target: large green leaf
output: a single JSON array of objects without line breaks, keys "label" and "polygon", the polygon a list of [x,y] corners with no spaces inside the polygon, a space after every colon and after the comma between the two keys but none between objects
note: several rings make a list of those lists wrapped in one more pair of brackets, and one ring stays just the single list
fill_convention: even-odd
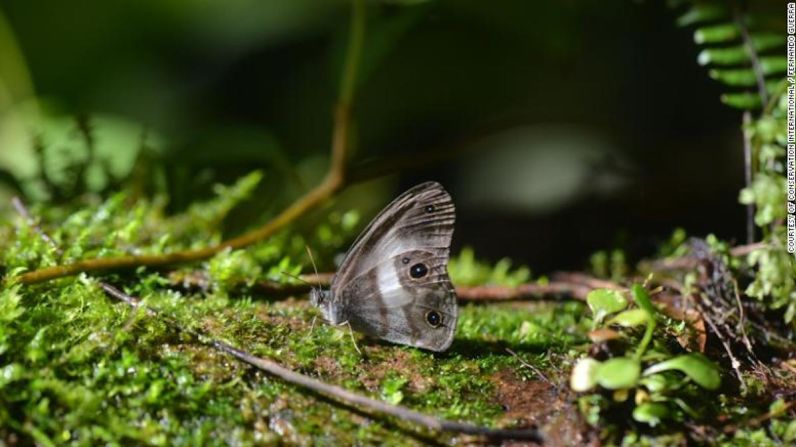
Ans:
[{"label": "large green leaf", "polygon": [[719,388],[721,381],[719,371],[715,364],[705,357],[699,354],[685,354],[656,364],[646,369],[643,374],[646,376],[669,370],[676,370],[682,372],[699,385],[706,389],[713,390]]}]

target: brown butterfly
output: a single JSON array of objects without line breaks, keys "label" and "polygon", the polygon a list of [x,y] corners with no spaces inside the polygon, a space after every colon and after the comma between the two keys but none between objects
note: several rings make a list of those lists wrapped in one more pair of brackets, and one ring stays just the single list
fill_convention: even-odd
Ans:
[{"label": "brown butterfly", "polygon": [[437,351],[445,351],[452,343],[457,321],[457,298],[447,272],[447,266],[455,219],[455,208],[450,196],[438,182],[427,182],[409,189],[386,207],[365,229],[351,247],[331,283],[330,290],[313,289],[310,295],[312,304],[319,308],[325,320],[332,324],[349,324],[354,330],[392,342]]}]

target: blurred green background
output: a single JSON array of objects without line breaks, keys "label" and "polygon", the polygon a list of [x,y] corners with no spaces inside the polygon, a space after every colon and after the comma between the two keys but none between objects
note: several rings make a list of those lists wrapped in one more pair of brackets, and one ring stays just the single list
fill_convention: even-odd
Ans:
[{"label": "blurred green background", "polygon": [[[700,236],[709,231],[729,240],[742,240],[745,210],[736,201],[743,182],[740,114],[719,103],[720,89],[697,64],[691,32],[674,26],[675,13],[660,2],[604,1],[436,1],[368,2],[366,38],[355,104],[353,167],[365,176],[371,163],[417,162],[414,167],[349,187],[334,206],[361,208],[367,218],[403,189],[426,179],[439,180],[452,192],[459,211],[454,250],[470,244],[481,257],[496,259],[507,256],[530,265],[536,273],[585,267],[593,250],[622,247],[633,257],[647,255],[678,226]],[[330,0],[255,1],[141,0],[133,2],[0,0],[0,201],[20,191],[30,200],[67,201],[86,190],[102,193],[123,187],[148,195],[168,194],[172,212],[211,194],[213,183],[230,183],[255,168],[266,174],[257,196],[229,225],[230,234],[261,222],[321,180],[326,169],[334,103],[349,23],[349,3]],[[59,188],[57,195],[42,185],[42,173]],[[91,151],[93,162],[81,168]]]}]

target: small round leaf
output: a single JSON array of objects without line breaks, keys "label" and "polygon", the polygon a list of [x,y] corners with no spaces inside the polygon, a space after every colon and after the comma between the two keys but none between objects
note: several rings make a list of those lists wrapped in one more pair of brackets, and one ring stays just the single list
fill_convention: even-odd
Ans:
[{"label": "small round leaf", "polygon": [[603,362],[597,370],[596,375],[597,383],[602,387],[608,389],[612,389],[631,388],[636,386],[640,375],[640,364],[637,360],[626,357],[618,357]]},{"label": "small round leaf", "polygon": [[594,289],[587,296],[587,303],[594,315],[595,322],[599,322],[603,320],[606,315],[612,314],[624,310],[627,306],[628,302],[621,292],[609,289]]}]

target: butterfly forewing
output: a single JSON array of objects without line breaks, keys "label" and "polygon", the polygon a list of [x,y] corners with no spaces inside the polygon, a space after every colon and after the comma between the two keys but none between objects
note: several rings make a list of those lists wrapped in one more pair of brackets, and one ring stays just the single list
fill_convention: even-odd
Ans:
[{"label": "butterfly forewing", "polygon": [[348,282],[354,277],[366,272],[381,260],[392,257],[406,250],[424,248],[429,249],[434,248],[448,255],[455,218],[455,209],[450,196],[438,182],[426,182],[412,188],[397,198],[376,216],[352,245],[331,284],[333,290]]}]

